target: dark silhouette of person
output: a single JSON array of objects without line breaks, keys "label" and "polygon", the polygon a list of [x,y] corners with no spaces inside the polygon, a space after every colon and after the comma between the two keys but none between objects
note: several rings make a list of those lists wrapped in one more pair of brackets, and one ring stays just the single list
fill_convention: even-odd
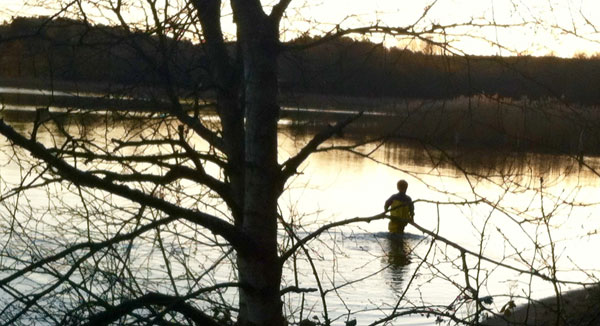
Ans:
[{"label": "dark silhouette of person", "polygon": [[413,221],[414,215],[414,206],[411,198],[406,194],[408,183],[404,180],[397,181],[398,192],[385,201],[384,208],[387,213],[388,209],[390,213],[390,220],[388,226],[389,233],[399,234],[403,234],[405,228],[408,223]]}]

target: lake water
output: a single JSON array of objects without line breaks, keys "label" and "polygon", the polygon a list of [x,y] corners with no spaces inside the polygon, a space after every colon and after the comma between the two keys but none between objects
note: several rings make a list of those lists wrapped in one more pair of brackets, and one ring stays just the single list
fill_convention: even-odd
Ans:
[{"label": "lake water", "polygon": [[[369,145],[359,149],[363,154],[374,150],[369,159],[342,151],[336,151],[317,154],[306,165],[304,171],[283,200],[297,205],[313,219],[323,222],[358,216],[369,216],[381,212],[384,200],[395,191],[395,184],[398,179],[405,179],[409,182],[408,194],[415,200],[416,222],[467,249],[524,270],[536,269],[547,275],[552,261],[550,239],[554,240],[558,279],[579,282],[595,282],[599,265],[595,252],[600,244],[598,237],[599,199],[598,194],[599,178],[594,171],[600,161],[595,158],[584,157],[584,165],[580,165],[575,158],[567,156],[526,153],[515,154],[480,151],[467,153],[452,152],[442,153],[431,148],[395,143],[386,143],[380,147]],[[330,268],[326,278],[340,280],[348,270],[355,279],[372,275],[365,281],[350,285],[338,296],[331,294],[330,307],[338,306],[337,313],[364,310],[355,316],[361,325],[380,320],[392,311],[405,288],[409,289],[399,306],[407,310],[429,307],[453,314],[446,307],[450,305],[468,307],[468,300],[457,300],[465,283],[464,269],[458,251],[438,241],[432,245],[431,239],[409,226],[410,237],[402,244],[386,239],[386,221],[379,221],[366,224],[356,224],[330,236],[340,247],[329,250],[345,254],[330,256],[337,268]],[[493,296],[495,302],[488,307],[497,312],[512,297],[517,302],[525,302],[520,297],[542,298],[555,293],[551,283],[533,279],[526,275],[482,262],[479,273],[477,259],[467,256],[471,286],[479,288],[479,297]],[[427,313],[396,320],[393,324],[435,324],[435,317],[427,318]],[[305,143],[306,137],[283,137],[282,148],[290,148],[296,142]],[[470,206],[459,202],[483,200]],[[339,138],[336,145],[343,145],[348,142]],[[561,289],[566,290],[577,285],[562,285]],[[544,215],[549,224],[540,223]],[[537,251],[535,241],[541,246]]]},{"label": "lake water", "polygon": [[[373,143],[346,150],[333,150],[316,153],[302,166],[301,174],[291,180],[279,202],[282,215],[287,222],[304,225],[296,230],[300,237],[324,224],[349,218],[373,216],[382,212],[384,201],[396,191],[395,184],[400,178],[409,181],[408,193],[415,202],[415,221],[421,226],[446,238],[468,250],[522,270],[534,270],[549,276],[554,268],[558,280],[587,283],[596,282],[600,265],[595,252],[600,246],[598,233],[600,212],[598,192],[600,178],[594,171],[600,164],[597,158],[585,157],[582,164],[574,157],[549,154],[441,151],[429,146],[390,141],[383,143]],[[295,323],[304,318],[324,320],[323,304],[327,306],[327,316],[336,326],[355,318],[360,326],[377,323],[391,314],[413,313],[393,320],[392,324],[436,325],[436,314],[464,316],[474,312],[475,306],[463,290],[468,276],[470,287],[478,290],[478,297],[492,296],[493,303],[485,306],[497,312],[508,301],[525,302],[524,296],[538,299],[554,294],[553,284],[536,277],[480,260],[467,254],[463,263],[460,251],[409,226],[404,239],[389,238],[386,220],[358,223],[331,230],[311,243],[296,258],[288,260],[283,287],[297,284],[305,288],[322,288],[324,294],[284,295],[285,312],[294,316]],[[98,232],[110,233],[121,225],[108,212],[135,213],[126,202],[91,192],[84,195],[104,199],[93,201],[99,207],[84,207],[77,203],[77,190],[66,186],[51,185],[30,191],[27,207],[49,212],[24,229],[36,230],[29,236],[40,243],[48,241],[49,247],[84,240],[85,236],[74,229],[90,230],[89,221],[82,216],[69,216],[66,208],[86,209],[98,213]],[[144,135],[161,129],[159,121],[153,129],[127,121],[106,125],[88,120],[86,126],[69,125],[67,129],[100,142],[135,134]],[[282,119],[280,127],[280,161],[285,160],[310,140],[316,126],[300,127],[297,121]],[[184,267],[191,261],[206,267],[225,249],[210,249],[212,253],[192,251],[204,245],[180,240],[169,242],[170,253],[176,256],[183,252],[188,262],[179,266],[175,257],[170,267],[182,276],[189,272]],[[4,194],[23,176],[32,181],[36,173],[18,168],[7,143],[2,138],[0,156],[0,189]],[[149,256],[131,259],[149,270],[147,278],[165,268],[159,250],[140,246],[136,250]],[[210,272],[210,280],[215,283],[231,280],[231,260],[226,259]],[[342,147],[354,144],[365,135],[346,134],[329,142],[326,146]],[[58,138],[58,143],[65,142],[51,125],[48,130],[39,130],[38,138],[46,142]],[[12,220],[11,210],[16,204],[11,197],[0,208],[3,224]],[[214,214],[228,215],[224,208],[207,199],[204,208]],[[30,122],[12,119],[11,124],[21,132],[31,129]],[[184,203],[201,194],[201,190],[189,188]],[[2,225],[5,248],[15,244],[6,235],[7,225]],[[235,302],[231,289],[220,296],[220,300]],[[47,190],[64,194],[62,198],[49,200]],[[560,290],[566,290],[580,286],[576,284],[560,284]],[[195,240],[204,243],[211,243],[207,237]],[[186,283],[180,279],[172,281],[179,285]]]}]

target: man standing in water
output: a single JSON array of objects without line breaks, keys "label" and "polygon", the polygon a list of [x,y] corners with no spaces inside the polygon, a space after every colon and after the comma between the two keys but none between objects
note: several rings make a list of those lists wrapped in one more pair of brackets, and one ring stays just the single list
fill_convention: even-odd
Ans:
[{"label": "man standing in water", "polygon": [[389,233],[399,234],[403,234],[405,228],[408,223],[413,221],[414,215],[414,206],[411,198],[405,194],[409,184],[404,180],[399,180],[397,184],[398,193],[394,194],[385,202],[384,207],[386,212],[389,210],[391,217],[388,226]]}]

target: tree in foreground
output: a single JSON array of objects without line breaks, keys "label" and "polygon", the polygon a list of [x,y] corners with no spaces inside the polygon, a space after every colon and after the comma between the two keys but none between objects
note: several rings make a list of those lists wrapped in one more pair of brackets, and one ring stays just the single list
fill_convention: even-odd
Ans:
[{"label": "tree in foreground", "polygon": [[[198,247],[194,242],[203,237],[213,246],[235,251],[235,275],[230,282],[215,284],[212,289],[236,287],[240,293],[235,313],[238,325],[284,325],[280,284],[283,264],[305,240],[279,253],[277,201],[290,177],[294,175],[302,162],[326,140],[345,126],[349,120],[322,131],[299,152],[282,163],[278,163],[277,126],[279,117],[277,61],[284,47],[280,40],[279,24],[290,1],[283,1],[273,6],[269,15],[258,1],[230,1],[236,31],[235,46],[226,40],[222,25],[222,1],[198,0],[186,3],[171,15],[172,6],[166,1],[161,8],[155,0],[142,3],[156,38],[154,55],[147,57],[164,84],[159,97],[170,104],[157,120],[154,113],[137,115],[144,125],[101,138],[77,127],[78,122],[57,127],[44,140],[40,135],[56,118],[38,114],[31,129],[18,131],[2,120],[0,131],[14,146],[31,155],[31,166],[19,160],[14,161],[25,174],[17,187],[6,191],[3,197],[8,214],[4,222],[14,225],[18,240],[8,233],[6,241],[9,260],[2,268],[10,273],[2,279],[3,293],[12,298],[5,302],[3,320],[5,324],[42,319],[57,322],[100,324],[156,321],[167,322],[166,314],[179,313],[185,320],[200,324],[216,324],[211,315],[188,302],[210,289],[192,283],[202,275],[189,261],[190,252],[182,253],[185,280],[176,279],[177,272],[171,270],[172,258],[168,243],[179,241],[191,242],[188,251]],[[201,91],[210,91],[219,120],[215,125],[203,120],[199,112],[202,106],[197,100],[191,109],[180,102],[183,97],[174,83],[170,36],[188,36],[198,29],[207,61],[206,68],[211,81]],[[139,242],[150,243],[149,247],[162,253],[164,270],[158,273],[171,281],[168,293],[146,288],[137,271],[128,265],[140,263],[130,255]],[[58,228],[53,231],[37,229],[28,223],[45,219],[34,212],[22,213],[20,202],[25,190],[46,189],[50,209],[62,200],[69,209],[64,221],[51,209]],[[106,1],[101,4],[122,26],[125,35],[133,29],[124,16],[127,10],[136,10],[135,6],[127,7],[120,1]],[[59,317],[54,309],[46,308],[54,299],[65,305],[65,314]],[[30,242],[40,234],[49,242],[45,250]],[[147,49],[136,43],[133,50],[142,56]],[[60,241],[55,241],[53,232],[70,234]],[[22,288],[12,283],[26,279],[30,283]]]}]

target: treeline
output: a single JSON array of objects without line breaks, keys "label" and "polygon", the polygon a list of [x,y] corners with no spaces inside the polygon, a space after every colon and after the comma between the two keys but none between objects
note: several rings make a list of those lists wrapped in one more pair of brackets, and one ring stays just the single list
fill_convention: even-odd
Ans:
[{"label": "treeline", "polygon": [[131,86],[155,86],[170,83],[178,87],[191,88],[201,84],[200,78],[204,75],[200,51],[198,47],[187,41],[175,41],[169,38],[162,46],[158,38],[139,32],[133,32],[121,27],[105,26],[93,26],[84,22],[68,19],[57,19],[50,21],[44,17],[38,18],[17,18],[0,26],[0,78],[7,80],[14,79],[39,80]]},{"label": "treeline", "polygon": [[[585,103],[597,103],[600,99],[600,59],[594,58],[567,59],[554,57],[542,57],[520,56],[516,57],[427,55],[420,52],[390,48],[375,44],[347,39],[339,39],[302,52],[290,54],[286,57],[287,61],[282,66],[285,85],[291,89],[304,92],[346,95],[377,96],[407,98],[440,99],[481,94],[495,95],[519,99],[526,97],[530,99],[556,97],[567,101]],[[315,41],[310,39],[296,40],[297,46]]]},{"label": "treeline", "polygon": [[[303,38],[292,42],[279,64],[281,90],[285,93],[300,93],[369,97],[387,97],[437,99],[486,94],[515,98],[538,98],[557,97],[569,102],[598,103],[600,98],[600,60],[593,58],[566,59],[553,57],[503,57],[426,55],[420,52],[385,47],[368,42],[342,38],[311,47],[317,39]],[[211,86],[202,45],[168,39],[161,43],[157,37],[140,32],[133,32],[120,27],[95,26],[79,21],[60,19],[49,21],[45,18],[17,18],[0,26],[0,78],[7,80],[30,79],[152,87],[171,83],[174,87],[192,92],[210,90]]]}]

